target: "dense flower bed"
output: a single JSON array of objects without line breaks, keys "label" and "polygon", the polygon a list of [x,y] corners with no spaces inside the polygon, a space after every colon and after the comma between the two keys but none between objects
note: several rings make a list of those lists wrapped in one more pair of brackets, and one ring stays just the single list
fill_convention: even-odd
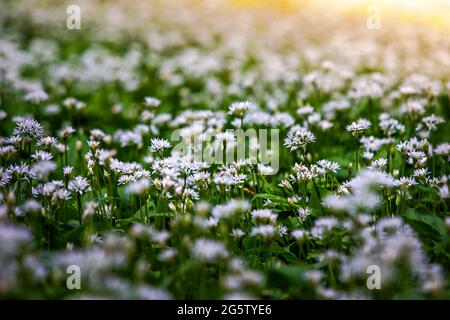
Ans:
[{"label": "dense flower bed", "polygon": [[[334,299],[449,298],[450,228],[449,202],[450,110],[450,39],[444,31],[385,21],[381,30],[370,32],[359,17],[344,18],[334,13],[307,11],[291,12],[236,8],[219,2],[163,1],[121,1],[115,3],[81,0],[82,30],[65,29],[66,10],[61,4],[26,1],[1,2],[0,7],[0,296],[4,298],[113,298],[160,299],[183,298],[307,298]],[[188,142],[182,147],[223,152],[244,145],[245,156],[228,162],[209,161],[179,151],[180,141]],[[237,140],[234,134],[238,130],[276,134],[266,150],[271,162],[250,155],[261,146],[261,139]],[[70,286],[68,266],[79,267],[81,288]],[[373,270],[381,272],[379,280],[371,278]],[[211,137],[194,146],[192,140]]]}]

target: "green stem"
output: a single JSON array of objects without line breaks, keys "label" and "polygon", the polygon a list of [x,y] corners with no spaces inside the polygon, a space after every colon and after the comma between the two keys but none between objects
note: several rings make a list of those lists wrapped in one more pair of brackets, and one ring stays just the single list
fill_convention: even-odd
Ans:
[{"label": "green stem", "polygon": [[79,220],[81,226],[82,220],[82,211],[81,196],[78,192],[77,194],[77,200],[79,215]]}]

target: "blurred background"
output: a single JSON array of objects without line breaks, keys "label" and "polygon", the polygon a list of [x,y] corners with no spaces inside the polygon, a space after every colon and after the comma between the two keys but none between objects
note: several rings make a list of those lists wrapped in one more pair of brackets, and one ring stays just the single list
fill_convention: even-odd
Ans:
[{"label": "blurred background", "polygon": [[[132,1],[122,0],[112,2],[99,0],[53,1],[34,0],[14,1],[5,0],[0,5],[0,19],[3,38],[35,38],[41,36],[55,36],[61,43],[76,42],[82,44],[88,39],[89,43],[107,41],[114,43],[130,44],[135,40],[144,41],[152,48],[157,50],[167,46],[182,46],[184,41],[212,51],[218,49],[237,56],[248,50],[260,57],[266,57],[272,53],[289,52],[285,59],[293,59],[289,54],[300,55],[305,63],[315,64],[326,59],[352,66],[380,67],[395,72],[418,72],[446,76],[446,70],[450,69],[449,47],[450,15],[450,1],[446,0],[392,0],[364,1],[350,0],[342,1],[320,0],[143,0]],[[66,8],[74,4],[81,8],[82,30],[68,30],[65,26],[67,17]],[[380,25],[374,29],[367,26],[377,20]]]}]

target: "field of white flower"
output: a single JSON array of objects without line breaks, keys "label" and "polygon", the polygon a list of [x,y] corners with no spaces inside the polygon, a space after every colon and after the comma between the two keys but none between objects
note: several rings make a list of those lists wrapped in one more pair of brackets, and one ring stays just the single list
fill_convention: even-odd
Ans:
[{"label": "field of white flower", "polygon": [[[450,299],[450,270],[450,38],[447,30],[399,20],[383,20],[381,30],[367,29],[365,11],[362,16],[307,7],[297,10],[283,6],[254,6],[226,0],[210,1],[179,0],[125,1],[80,0],[81,30],[67,28],[67,1],[0,1],[0,298],[19,299],[113,298],[121,299]],[[235,148],[243,150],[243,156],[219,161],[210,155],[235,154]],[[266,137],[235,138],[236,131],[266,133]],[[80,279],[71,278],[72,270],[79,271]]]}]

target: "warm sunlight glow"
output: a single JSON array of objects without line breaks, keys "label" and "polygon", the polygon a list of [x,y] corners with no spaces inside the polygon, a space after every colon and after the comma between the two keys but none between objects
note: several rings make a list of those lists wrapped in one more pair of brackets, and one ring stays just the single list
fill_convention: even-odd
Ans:
[{"label": "warm sunlight glow", "polygon": [[450,0],[342,0],[338,1],[334,0],[230,0],[230,2],[236,5],[255,7],[267,7],[271,8],[276,7],[285,10],[300,10],[304,8],[312,8],[322,10],[333,10],[344,14],[361,15],[368,15],[367,10],[371,7],[379,7],[381,11],[381,15],[382,19],[405,21],[441,28],[450,28]]}]

